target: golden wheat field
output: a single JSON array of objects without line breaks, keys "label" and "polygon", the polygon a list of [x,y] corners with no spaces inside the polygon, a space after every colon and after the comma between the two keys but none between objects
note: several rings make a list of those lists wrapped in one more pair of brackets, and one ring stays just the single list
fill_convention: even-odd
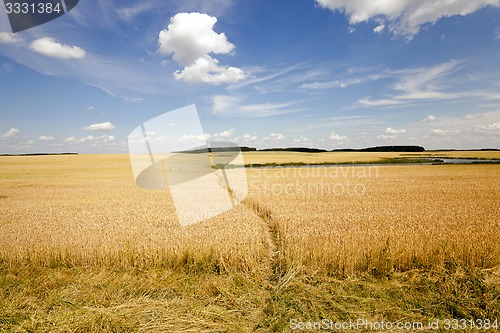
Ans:
[{"label": "golden wheat field", "polygon": [[[219,304],[218,314],[199,312],[191,327],[188,319],[138,317],[124,322],[117,319],[124,309],[114,309],[105,324],[91,316],[92,324],[53,318],[55,327],[62,325],[61,331],[213,331],[222,327],[221,331],[287,331],[286,323],[293,316],[324,316],[329,313],[342,319],[353,317],[354,309],[370,318],[456,316],[459,307],[463,316],[499,315],[500,219],[500,165],[374,165],[286,168],[247,168],[249,193],[246,199],[234,209],[211,219],[186,227],[179,226],[169,191],[141,189],[135,185],[127,155],[64,155],[44,156],[0,157],[0,261],[3,272],[0,278],[0,288],[6,300],[14,298],[16,288],[6,287],[21,268],[56,271],[60,269],[114,272],[152,270],[192,276],[210,274],[253,281],[234,287],[241,294],[228,296],[219,285],[211,284],[201,292],[208,298],[205,304]],[[382,291],[359,292],[360,278],[369,276],[368,290],[375,285],[371,279],[404,279],[396,276],[416,272],[439,272],[468,286],[467,272],[482,272],[480,295],[453,293],[452,300],[434,311],[435,301],[430,297],[416,300],[413,290],[410,301],[402,295],[389,298],[395,302],[405,301],[404,305],[384,307],[388,300],[374,295]],[[44,315],[44,305],[23,308],[22,302],[12,309],[2,302],[0,314],[0,331],[31,329],[49,330]],[[312,156],[291,154],[262,161],[262,156],[249,153],[244,162],[290,161],[291,155],[311,163]],[[317,298],[325,290],[329,290],[331,299],[316,304],[309,297]],[[338,308],[334,290],[350,301]],[[315,285],[324,288],[314,294],[310,280],[323,276]],[[350,161],[354,158],[348,154],[334,157],[334,161]],[[263,296],[256,301],[242,291]],[[193,297],[194,289],[187,288],[183,291]],[[475,304],[481,300],[488,300],[483,307]],[[326,287],[323,279],[334,279]],[[353,304],[350,297],[355,297],[360,303]],[[400,282],[389,288],[402,288]],[[30,320],[34,308],[38,314]],[[377,304],[387,310],[377,311]],[[486,158],[499,158],[488,153]],[[349,282],[339,287],[340,280]]]},{"label": "golden wheat field", "polygon": [[266,254],[261,240],[264,230],[255,215],[243,205],[229,213],[189,228],[182,228],[178,224],[174,206],[167,192],[142,189],[135,185],[129,165],[128,156],[52,156],[48,157],[20,157],[4,158],[1,163],[2,183],[0,187],[1,204],[0,209],[0,257],[9,262],[49,265],[60,264],[74,265],[137,266],[142,267],[157,266],[178,267],[189,266],[205,268],[213,265],[238,269],[249,269]]},{"label": "golden wheat field", "polygon": [[300,265],[312,270],[351,275],[357,272],[373,271],[384,274],[393,269],[401,271],[423,267],[441,267],[447,264],[457,264],[474,267],[494,267],[500,264],[500,168],[496,165],[483,166],[467,165],[423,165],[419,166],[357,166],[338,168],[293,168],[253,170],[249,172],[253,180],[250,199],[266,211],[280,238],[282,257],[286,266]]},{"label": "golden wheat field", "polygon": [[127,156],[83,156],[65,156],[3,157],[0,163],[2,178],[1,186],[0,257],[6,261],[49,265],[53,263],[131,266],[146,266],[155,265],[172,267],[190,264],[203,268],[211,267],[251,270],[267,257],[270,247],[279,246],[279,255],[287,265],[303,265],[326,272],[348,274],[379,268],[404,270],[416,267],[439,266],[450,260],[477,267],[492,267],[500,263],[500,175],[498,165],[366,166],[354,166],[319,168],[248,169],[249,195],[242,205],[227,213],[187,228],[178,225],[174,207],[167,191],[141,189],[136,186],[131,175]]}]

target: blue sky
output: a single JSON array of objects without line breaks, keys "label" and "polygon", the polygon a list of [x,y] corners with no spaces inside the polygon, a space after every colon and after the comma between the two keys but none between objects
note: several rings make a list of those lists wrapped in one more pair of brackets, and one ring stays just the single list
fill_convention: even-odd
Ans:
[{"label": "blue sky", "polygon": [[455,1],[385,0],[361,0],[245,1],[241,0],[141,1],[82,0],[71,12],[46,24],[14,34],[8,31],[4,14],[0,23],[0,153],[44,152],[127,153],[127,135],[140,124],[165,112],[193,104],[197,107],[206,137],[210,140],[226,140],[243,146],[268,147],[308,146],[330,149],[399,144],[417,144],[428,148],[500,148],[500,0]]}]

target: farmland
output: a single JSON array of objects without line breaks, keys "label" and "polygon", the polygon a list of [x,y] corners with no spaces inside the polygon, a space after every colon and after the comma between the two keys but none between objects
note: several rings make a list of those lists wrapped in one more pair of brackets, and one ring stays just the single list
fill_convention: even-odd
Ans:
[{"label": "farmland", "polygon": [[461,158],[484,159],[500,159],[500,152],[496,151],[434,151],[405,153],[395,152],[326,152],[322,153],[274,152],[258,151],[256,152],[244,152],[245,163],[249,164],[260,163],[306,163],[304,164],[335,163],[364,162],[376,162],[382,160],[400,158]]},{"label": "farmland", "polygon": [[[43,331],[254,332],[288,332],[291,319],[302,321],[328,319],[339,321],[361,318],[373,321],[428,321],[435,318],[500,318],[500,165],[404,165],[323,167],[319,168],[255,168],[247,170],[249,195],[241,204],[229,212],[185,228],[179,226],[169,191],[141,189],[134,184],[127,155],[75,155],[62,156],[0,157],[0,331]],[[401,157],[401,153],[324,153],[318,154],[251,152],[244,154],[245,163],[283,163],[362,162]],[[500,158],[499,152],[432,152],[432,156],[487,158]]]}]

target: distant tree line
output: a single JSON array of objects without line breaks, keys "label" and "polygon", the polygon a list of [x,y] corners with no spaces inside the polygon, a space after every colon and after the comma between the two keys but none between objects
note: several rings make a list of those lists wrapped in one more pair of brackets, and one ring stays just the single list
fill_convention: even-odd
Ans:
[{"label": "distant tree line", "polygon": [[[423,152],[425,151],[424,147],[418,146],[409,145],[407,146],[380,146],[358,149],[339,149],[329,150],[332,152]],[[290,148],[276,148],[262,149],[258,151],[279,151],[296,152],[317,153],[324,152],[328,152],[328,150],[314,148],[296,147]]]},{"label": "distant tree line", "polygon": [[78,155],[78,153],[70,152],[66,152],[62,153],[33,153],[15,154],[0,154],[0,156],[39,156],[58,155]]},{"label": "distant tree line", "polygon": [[229,152],[250,151],[257,151],[257,149],[252,147],[242,146],[229,146],[227,147],[206,147],[188,150],[182,151],[174,151],[174,153],[195,154],[201,153],[216,152]]},{"label": "distant tree line", "polygon": [[261,149],[257,151],[279,151],[284,152],[282,151],[289,152],[297,152],[314,153],[327,152],[327,150],[323,149],[312,148],[300,147],[292,147],[288,148],[273,148]]},{"label": "distant tree line", "polygon": [[424,147],[410,145],[408,146],[380,146],[358,149],[340,149],[330,150],[314,148],[300,147],[276,148],[257,149],[253,147],[242,146],[240,147],[236,146],[220,147],[207,147],[177,152],[180,153],[190,153],[194,154],[198,153],[217,152],[230,152],[241,151],[245,152],[260,151],[267,152],[271,151],[278,152],[294,152],[311,153],[334,152],[425,152]]},{"label": "distant tree line", "polygon": [[404,146],[398,145],[394,145],[396,146],[378,146],[359,149],[341,149],[331,150],[334,151],[339,151],[343,152],[350,151],[371,152],[424,152],[425,148],[420,146],[410,145]]}]

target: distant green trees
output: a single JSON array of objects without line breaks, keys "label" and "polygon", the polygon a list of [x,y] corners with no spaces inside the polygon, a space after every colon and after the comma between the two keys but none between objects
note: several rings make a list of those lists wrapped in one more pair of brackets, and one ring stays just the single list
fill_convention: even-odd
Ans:
[{"label": "distant green trees", "polygon": [[[405,146],[401,145],[395,145],[393,146],[380,146],[358,149],[335,149],[330,151],[335,152],[354,152],[358,151],[363,152],[424,152],[425,148],[420,146],[408,145]],[[293,147],[291,148],[274,148],[262,149],[258,151],[279,151],[298,152],[315,153],[326,152],[329,150],[313,148],[297,147]]]}]

